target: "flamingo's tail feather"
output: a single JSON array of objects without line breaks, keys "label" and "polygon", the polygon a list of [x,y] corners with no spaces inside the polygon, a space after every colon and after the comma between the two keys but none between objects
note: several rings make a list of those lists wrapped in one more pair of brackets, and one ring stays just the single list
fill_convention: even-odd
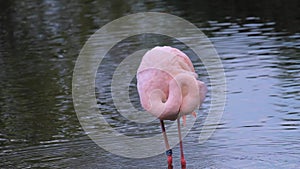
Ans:
[{"label": "flamingo's tail feather", "polygon": [[[183,126],[186,126],[186,115],[183,115],[182,118],[183,122]],[[195,111],[191,113],[195,119],[197,116],[196,112]]]},{"label": "flamingo's tail feather", "polygon": [[183,126],[186,126],[186,115],[183,115],[182,118],[183,122]]},{"label": "flamingo's tail feather", "polygon": [[197,115],[195,111],[193,112],[192,113],[192,114],[196,119]]}]

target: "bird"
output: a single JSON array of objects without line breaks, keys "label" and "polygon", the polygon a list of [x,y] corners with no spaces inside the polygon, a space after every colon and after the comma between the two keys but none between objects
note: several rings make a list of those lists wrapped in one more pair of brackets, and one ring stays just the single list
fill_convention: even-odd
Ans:
[{"label": "bird", "polygon": [[198,76],[191,61],[187,55],[175,47],[167,46],[156,46],[145,53],[137,70],[137,88],[141,105],[145,110],[160,120],[161,127],[165,145],[168,165],[168,169],[173,169],[172,160],[172,150],[169,145],[164,123],[164,120],[169,120],[173,121],[177,120],[178,132],[181,157],[181,165],[182,169],[186,169],[186,161],[184,157],[182,139],[180,129],[180,118],[182,117],[184,126],[186,122],[186,115],[192,114],[196,117],[195,110],[199,108],[203,102],[207,92],[207,88],[203,81],[197,80]]}]

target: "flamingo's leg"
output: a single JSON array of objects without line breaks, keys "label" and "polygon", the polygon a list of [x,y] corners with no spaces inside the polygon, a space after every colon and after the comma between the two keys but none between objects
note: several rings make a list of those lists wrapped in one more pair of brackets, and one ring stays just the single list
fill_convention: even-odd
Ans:
[{"label": "flamingo's leg", "polygon": [[184,157],[183,148],[182,140],[180,126],[180,118],[178,118],[177,121],[178,128],[179,142],[180,146],[181,158],[181,163],[182,169],[186,169],[186,161]]},{"label": "flamingo's leg", "polygon": [[173,169],[172,160],[172,149],[170,149],[170,147],[167,137],[165,128],[163,120],[160,120],[162,131],[164,139],[164,140],[166,147],[166,153],[168,160],[168,169]]}]

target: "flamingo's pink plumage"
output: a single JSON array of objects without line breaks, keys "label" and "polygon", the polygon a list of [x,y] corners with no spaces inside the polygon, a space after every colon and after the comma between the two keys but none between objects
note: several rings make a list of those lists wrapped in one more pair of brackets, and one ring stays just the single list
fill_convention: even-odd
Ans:
[{"label": "flamingo's pink plumage", "polygon": [[203,82],[197,80],[197,75],[191,62],[188,56],[179,50],[168,46],[156,47],[147,52],[144,56],[139,67],[137,72],[138,90],[142,106],[153,115],[162,120],[176,120],[180,116],[193,113],[195,109],[199,107],[203,101],[206,93],[206,87]]}]

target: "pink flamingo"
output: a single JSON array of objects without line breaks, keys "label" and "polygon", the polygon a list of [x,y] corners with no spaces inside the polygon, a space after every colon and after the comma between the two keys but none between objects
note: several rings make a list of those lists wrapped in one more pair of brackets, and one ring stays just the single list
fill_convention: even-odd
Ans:
[{"label": "pink flamingo", "polygon": [[205,97],[207,89],[204,83],[196,79],[197,75],[189,57],[179,50],[168,46],[156,47],[150,50],[144,55],[137,72],[137,86],[140,99],[143,108],[160,120],[163,135],[166,148],[166,152],[168,159],[168,169],[172,169],[172,151],[170,148],[167,137],[163,120],[177,120],[180,147],[181,157],[181,163],[182,169],[186,169],[186,162],[184,157],[180,127],[180,117],[183,117],[183,123],[184,125],[186,120],[185,115],[190,114],[197,115],[194,111],[196,109],[201,105]]}]

